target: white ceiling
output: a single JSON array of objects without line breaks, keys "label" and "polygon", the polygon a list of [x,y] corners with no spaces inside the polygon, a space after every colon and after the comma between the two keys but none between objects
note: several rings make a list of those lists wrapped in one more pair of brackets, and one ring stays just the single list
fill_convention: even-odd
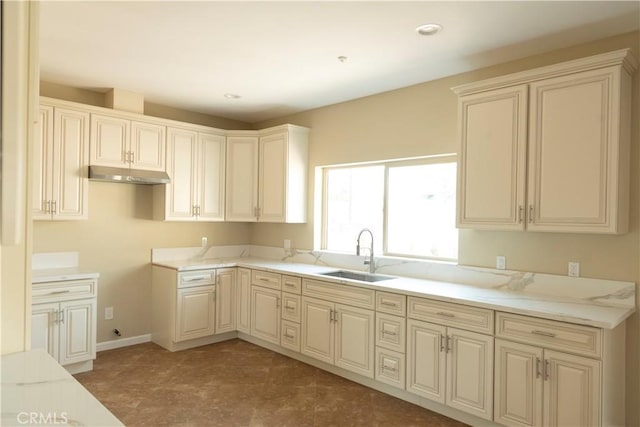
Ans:
[{"label": "white ceiling", "polygon": [[[177,1],[151,2],[44,1],[41,5],[41,78],[46,81],[101,91],[114,87],[143,93],[147,101],[249,122],[254,122],[386,91],[559,48],[640,29],[640,1],[461,2],[395,1],[323,2],[317,1],[275,2],[263,1],[191,2]],[[417,36],[415,27],[426,22],[439,22],[445,29],[434,37]],[[225,98],[224,93],[240,94],[242,98],[234,100]],[[343,64],[336,58],[342,55],[349,57]]]}]

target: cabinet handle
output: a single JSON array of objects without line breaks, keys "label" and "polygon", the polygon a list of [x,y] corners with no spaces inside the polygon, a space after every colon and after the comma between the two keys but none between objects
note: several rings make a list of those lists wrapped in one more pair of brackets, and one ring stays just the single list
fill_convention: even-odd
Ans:
[{"label": "cabinet handle", "polygon": [[533,221],[534,206],[533,205],[529,205],[529,209],[528,220],[529,223],[532,223]]},{"label": "cabinet handle", "polygon": [[50,212],[54,214],[57,213],[57,201],[55,200],[51,202],[52,206],[52,211]]},{"label": "cabinet handle", "polygon": [[295,309],[295,307],[292,307],[287,305],[286,307],[285,305],[285,309],[289,311],[294,311]]},{"label": "cabinet handle", "polygon": [[445,336],[441,334],[440,337],[440,352],[446,351],[445,342]]},{"label": "cabinet handle", "polygon": [[268,278],[260,277],[259,280],[263,282],[269,282],[270,280]]},{"label": "cabinet handle", "polygon": [[454,318],[455,316],[454,314],[445,312],[437,312],[436,314],[443,317]]},{"label": "cabinet handle", "polygon": [[543,331],[538,330],[534,330],[530,332],[533,334],[553,338],[557,337],[556,336],[556,334],[554,333]]},{"label": "cabinet handle", "polygon": [[452,339],[451,336],[447,336],[446,339],[446,353],[452,352],[453,350],[453,348],[451,344]]},{"label": "cabinet handle", "polygon": [[397,304],[392,302],[382,301],[381,300],[380,304],[383,305],[394,307],[397,307]]},{"label": "cabinet handle", "polygon": [[290,340],[293,340],[294,338],[294,336],[286,334],[284,334],[284,337]]},{"label": "cabinet handle", "polygon": [[135,160],[135,155],[134,151],[130,151],[129,154],[130,155],[129,159],[129,163],[133,164]]},{"label": "cabinet handle", "polygon": [[59,310],[60,315],[59,320],[60,323],[64,323],[64,312],[63,310]]},{"label": "cabinet handle", "polygon": [[518,209],[518,223],[522,223],[523,221],[524,208],[521,204]]},{"label": "cabinet handle", "polygon": [[201,206],[199,205],[197,205],[196,208],[197,209],[196,214],[199,217],[201,214]]},{"label": "cabinet handle", "polygon": [[382,367],[383,370],[387,370],[392,372],[396,372],[396,368],[388,366],[383,364]]},{"label": "cabinet handle", "polygon": [[193,282],[203,280],[205,280],[209,278],[209,276],[195,276],[193,277],[189,278],[185,278],[184,277],[183,282]]},{"label": "cabinet handle", "polygon": [[67,289],[67,290],[56,291],[50,292],[50,295],[61,294],[68,293],[72,291],[70,290]]},{"label": "cabinet handle", "polygon": [[541,362],[540,358],[536,357],[536,378],[540,378],[541,374]]},{"label": "cabinet handle", "polygon": [[381,332],[385,335],[397,336],[396,332],[388,331],[384,330]]},{"label": "cabinet handle", "polygon": [[544,364],[544,380],[549,380],[550,376],[550,363],[548,359],[545,359]]},{"label": "cabinet handle", "polygon": [[43,200],[42,203],[42,207],[45,214],[50,213],[50,201],[46,200]]},{"label": "cabinet handle", "polygon": [[292,283],[289,283],[285,282],[284,285],[288,287],[292,288],[296,287],[296,285]]}]

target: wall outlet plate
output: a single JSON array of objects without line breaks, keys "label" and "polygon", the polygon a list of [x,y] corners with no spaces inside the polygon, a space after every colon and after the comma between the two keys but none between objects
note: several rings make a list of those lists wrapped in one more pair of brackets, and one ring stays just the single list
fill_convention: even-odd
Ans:
[{"label": "wall outlet plate", "polygon": [[113,307],[106,307],[105,310],[105,320],[112,320],[114,315],[114,311]]},{"label": "wall outlet plate", "polygon": [[501,270],[505,270],[506,268],[506,257],[504,256],[496,256],[496,268]]},{"label": "wall outlet plate", "polygon": [[579,277],[580,275],[580,263],[578,262],[571,262],[571,260],[568,264],[568,276],[573,277]]},{"label": "wall outlet plate", "polygon": [[287,239],[284,240],[283,248],[286,250],[290,250],[291,248],[291,240]]},{"label": "wall outlet plate", "polygon": [[202,237],[201,240],[201,245],[202,247],[206,247],[208,243],[208,238],[206,237]]}]

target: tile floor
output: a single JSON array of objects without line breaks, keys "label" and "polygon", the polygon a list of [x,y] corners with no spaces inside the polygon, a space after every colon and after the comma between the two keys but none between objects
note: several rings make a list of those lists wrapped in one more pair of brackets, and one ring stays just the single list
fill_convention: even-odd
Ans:
[{"label": "tile floor", "polygon": [[238,339],[174,353],[169,352],[152,343],[142,344],[98,353],[93,371],[74,376],[127,426],[259,426],[386,426],[432,426],[436,427],[465,426],[463,424],[422,408],[352,382],[303,363]]}]

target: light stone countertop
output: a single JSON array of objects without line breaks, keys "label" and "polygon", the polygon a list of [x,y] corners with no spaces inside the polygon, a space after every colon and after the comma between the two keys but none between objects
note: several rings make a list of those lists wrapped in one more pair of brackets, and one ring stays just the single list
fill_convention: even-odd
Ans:
[{"label": "light stone countertop", "polygon": [[[189,271],[212,268],[241,267],[264,270],[282,274],[290,274],[312,279],[383,291],[394,292],[414,296],[519,314],[609,329],[615,328],[635,312],[635,307],[616,305],[614,295],[610,289],[604,289],[599,295],[597,290],[591,298],[574,298],[527,292],[526,288],[513,290],[502,288],[498,289],[448,282],[394,276],[394,279],[372,283],[365,283],[347,279],[324,276],[320,273],[337,270],[341,268],[299,263],[292,263],[246,257],[193,260],[155,261],[153,265],[174,269],[178,271]],[[602,302],[610,299],[613,303]]]},{"label": "light stone countertop", "polygon": [[56,268],[36,270],[32,270],[32,283],[39,283],[54,282],[72,280],[94,279],[99,278],[100,274],[96,272],[87,271],[76,267],[72,267],[68,268]]},{"label": "light stone countertop", "polygon": [[1,359],[1,407],[2,412],[0,426],[49,425],[102,426],[116,427],[124,425],[44,350],[31,350],[29,351],[3,355]]}]

